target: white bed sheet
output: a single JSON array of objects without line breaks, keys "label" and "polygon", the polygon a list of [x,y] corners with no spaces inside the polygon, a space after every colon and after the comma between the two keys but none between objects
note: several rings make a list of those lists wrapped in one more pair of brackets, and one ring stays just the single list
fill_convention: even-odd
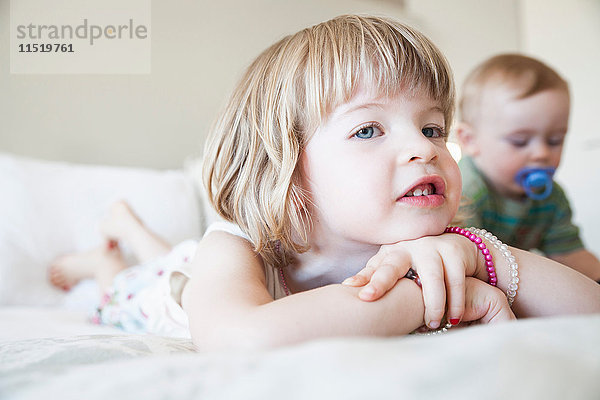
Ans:
[{"label": "white bed sheet", "polygon": [[113,327],[96,325],[89,322],[87,312],[50,307],[12,306],[0,307],[0,342],[41,338],[60,337],[78,335],[96,335],[125,334],[123,331]]},{"label": "white bed sheet", "polygon": [[[57,398],[64,399],[165,399],[169,398],[186,399],[276,399],[333,399],[463,398],[520,399],[599,399],[600,392],[600,315],[521,320],[501,325],[478,326],[430,337],[405,337],[384,339],[364,338],[327,339],[268,351],[197,354],[189,340],[109,333],[110,328],[85,325],[77,315],[56,310],[0,310],[0,325],[4,328],[8,318],[26,319],[35,315],[39,323],[22,325],[14,319],[11,331],[0,342],[0,398],[19,399]],[[42,339],[35,339],[28,329],[38,329]]]}]

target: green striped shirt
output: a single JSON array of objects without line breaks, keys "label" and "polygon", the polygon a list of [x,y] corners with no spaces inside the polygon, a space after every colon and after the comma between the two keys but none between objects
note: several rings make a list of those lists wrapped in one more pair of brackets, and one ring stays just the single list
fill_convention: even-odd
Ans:
[{"label": "green striped shirt", "polygon": [[521,200],[516,200],[504,197],[492,190],[481,173],[474,164],[472,159],[464,157],[459,164],[463,179],[463,189],[462,193],[465,200],[465,212],[467,218],[464,226],[473,226],[483,228],[491,232],[506,244],[526,250],[537,249],[548,255],[566,253],[583,248],[583,244],[579,236],[579,228],[572,223],[572,213],[566,196],[562,188],[554,181],[553,190],[549,197],[543,200],[535,200],[528,198]]}]

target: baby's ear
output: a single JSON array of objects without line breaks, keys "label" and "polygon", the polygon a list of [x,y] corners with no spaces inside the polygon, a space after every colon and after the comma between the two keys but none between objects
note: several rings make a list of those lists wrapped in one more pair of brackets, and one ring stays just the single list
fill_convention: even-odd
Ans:
[{"label": "baby's ear", "polygon": [[456,134],[462,151],[468,155],[473,157],[479,154],[479,147],[476,140],[475,133],[471,125],[462,121],[457,124],[456,130]]}]

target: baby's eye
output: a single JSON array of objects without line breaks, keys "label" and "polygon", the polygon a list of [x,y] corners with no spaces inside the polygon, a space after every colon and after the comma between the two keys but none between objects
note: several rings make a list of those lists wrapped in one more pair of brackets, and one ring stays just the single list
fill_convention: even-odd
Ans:
[{"label": "baby's eye", "polygon": [[383,133],[381,131],[378,127],[373,125],[368,125],[370,126],[365,126],[360,128],[355,132],[353,136],[359,139],[370,139],[374,137],[379,136]]},{"label": "baby's eye", "polygon": [[527,139],[513,138],[509,138],[508,141],[513,147],[518,147],[518,148],[527,146],[529,141]]},{"label": "baby's eye", "polygon": [[436,138],[445,137],[446,135],[443,129],[438,127],[427,127],[422,129],[422,132],[425,137],[432,138]]},{"label": "baby's eye", "polygon": [[561,137],[552,137],[547,139],[547,144],[550,146],[559,146],[563,144],[564,140],[564,136],[559,136]]}]

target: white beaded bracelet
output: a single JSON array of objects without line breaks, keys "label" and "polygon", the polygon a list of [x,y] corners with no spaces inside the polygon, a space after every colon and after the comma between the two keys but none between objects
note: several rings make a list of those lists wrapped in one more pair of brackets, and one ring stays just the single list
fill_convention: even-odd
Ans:
[{"label": "white beaded bracelet", "polygon": [[428,330],[424,332],[419,332],[418,330],[411,333],[411,334],[416,335],[432,335],[443,334],[447,332],[453,325],[451,323],[447,323],[447,324],[440,328],[433,330]]},{"label": "white beaded bracelet", "polygon": [[518,265],[515,258],[512,254],[507,245],[503,243],[495,236],[490,232],[489,232],[484,229],[480,229],[473,227],[467,229],[480,237],[482,237],[489,241],[495,248],[499,250],[502,255],[506,260],[509,266],[509,273],[511,277],[509,285],[508,285],[506,294],[509,306],[512,306],[518,290],[519,277],[518,276]]}]

